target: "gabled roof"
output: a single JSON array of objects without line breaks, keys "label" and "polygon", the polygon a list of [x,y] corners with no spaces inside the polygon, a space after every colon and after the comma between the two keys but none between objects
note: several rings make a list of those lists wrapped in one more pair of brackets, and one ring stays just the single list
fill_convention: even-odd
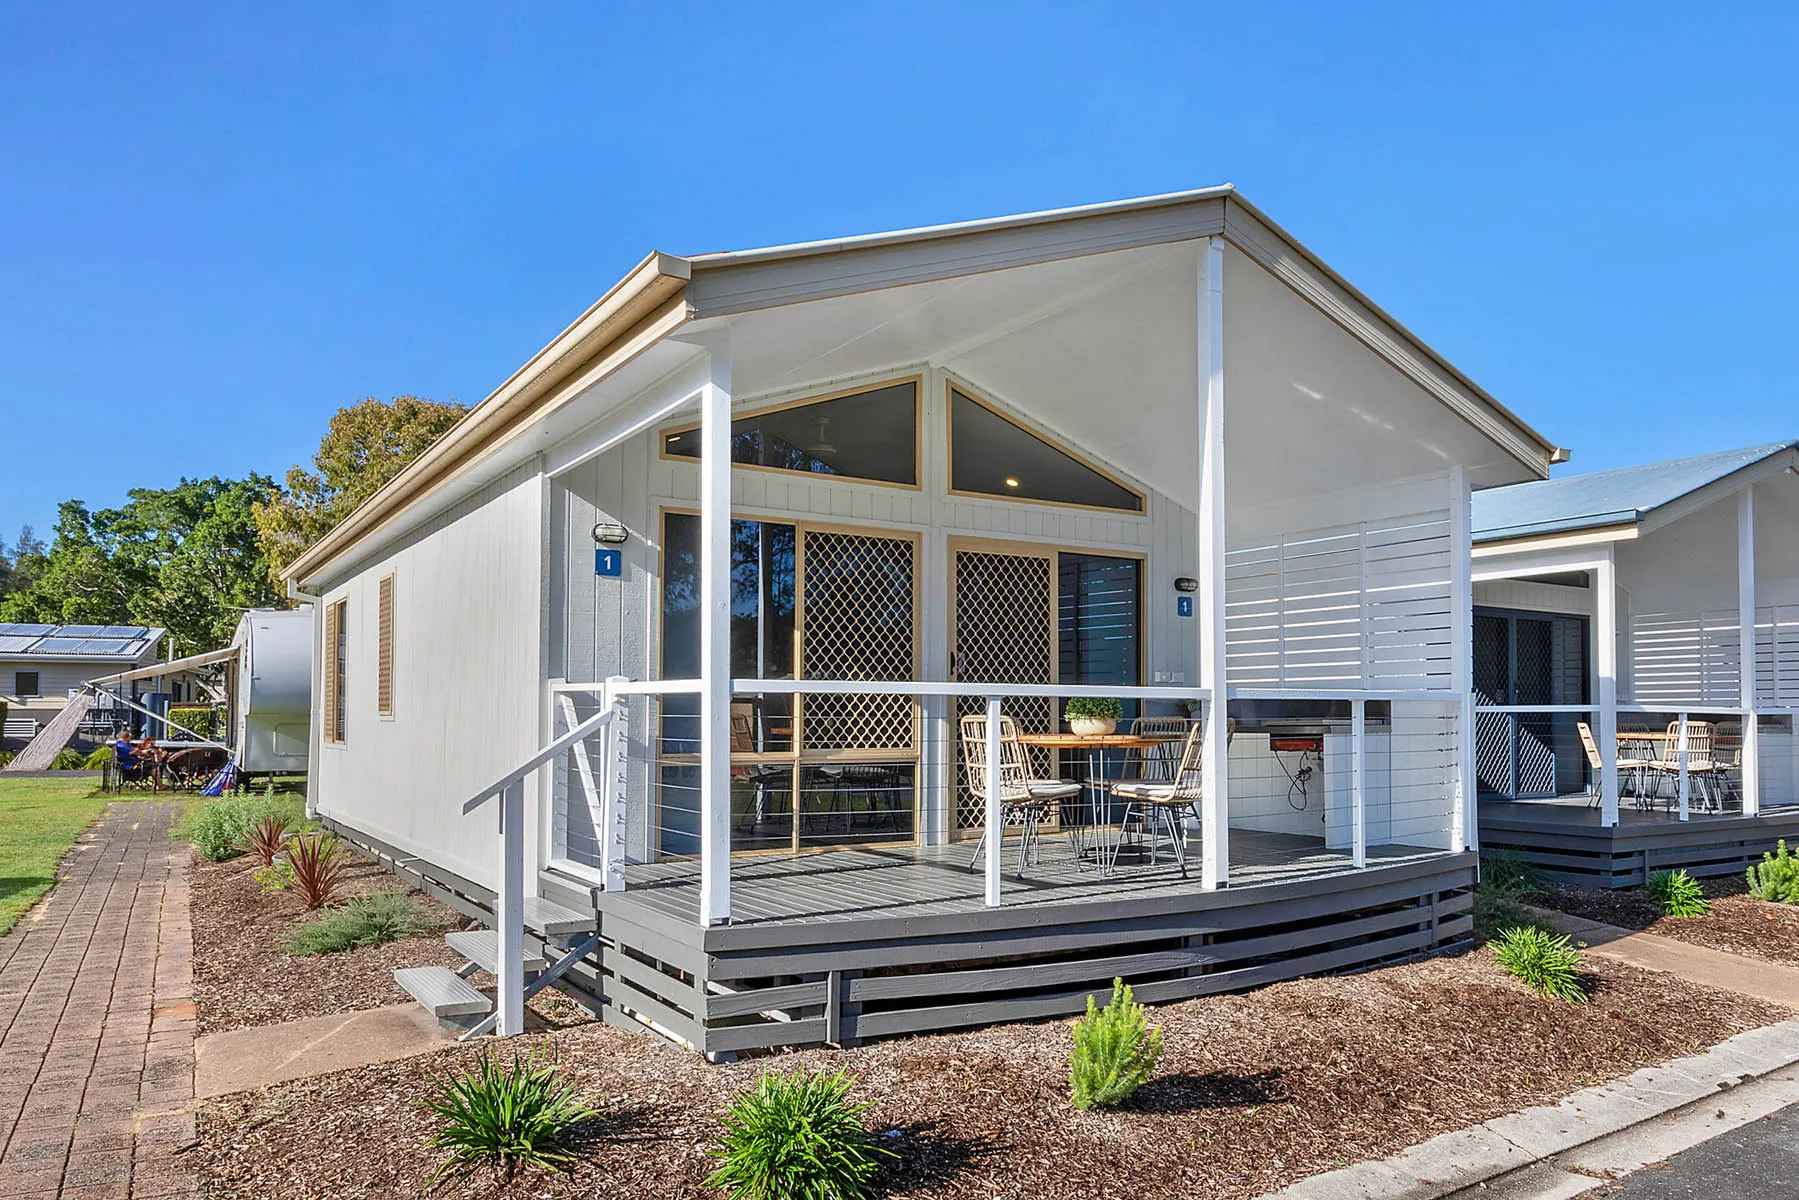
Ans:
[{"label": "gabled roof", "polygon": [[291,590],[314,580],[371,534],[432,512],[454,480],[524,443],[520,433],[690,324],[750,311],[1135,247],[1218,236],[1235,245],[1477,428],[1532,473],[1541,475],[1567,454],[1469,380],[1243,197],[1232,185],[995,218],[749,250],[682,257],[654,251],[588,310],[406,467],[282,572]]},{"label": "gabled roof", "polygon": [[1475,543],[1557,534],[1641,523],[1659,510],[1744,471],[1799,448],[1799,441],[1784,441],[1663,462],[1512,485],[1476,492],[1472,500],[1472,532]]},{"label": "gabled roof", "polygon": [[115,661],[134,661],[155,647],[167,631],[158,627],[115,625],[55,625],[36,623],[0,623],[0,656],[8,658],[38,658],[46,660]]}]

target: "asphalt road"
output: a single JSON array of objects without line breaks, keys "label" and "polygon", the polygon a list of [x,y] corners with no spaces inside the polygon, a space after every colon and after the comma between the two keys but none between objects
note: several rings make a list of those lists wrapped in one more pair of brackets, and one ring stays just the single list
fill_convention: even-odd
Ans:
[{"label": "asphalt road", "polygon": [[1748,1200],[1799,1200],[1799,1105],[1793,1105],[1674,1156],[1667,1164],[1641,1168],[1610,1189],[1588,1194],[1639,1200],[1687,1200],[1691,1198],[1744,1198]]}]

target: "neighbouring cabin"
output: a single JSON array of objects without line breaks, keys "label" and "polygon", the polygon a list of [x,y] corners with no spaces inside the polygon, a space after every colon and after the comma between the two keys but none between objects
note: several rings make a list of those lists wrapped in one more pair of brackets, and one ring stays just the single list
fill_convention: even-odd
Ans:
[{"label": "neighbouring cabin", "polygon": [[[59,625],[35,623],[0,623],[0,708],[4,709],[4,731],[0,738],[0,749],[23,750],[60,715],[75,696],[82,696],[84,707],[74,725],[62,731],[54,746],[39,747],[52,755],[70,742],[89,747],[109,737],[116,726],[137,729],[142,717],[107,696],[90,700],[83,685],[94,678],[155,664],[166,630],[132,625]],[[184,673],[159,671],[121,693],[135,703],[146,702],[164,709],[172,702],[199,695],[195,682]]]},{"label": "neighbouring cabin", "polygon": [[1656,869],[1679,866],[1704,875],[1737,872],[1783,837],[1799,835],[1792,711],[1799,702],[1799,544],[1790,533],[1799,517],[1798,443],[1788,442],[1482,492],[1474,500],[1473,677],[1477,700],[1476,745],[1481,842],[1528,857],[1556,878],[1602,886],[1632,886]]},{"label": "neighbouring cabin", "polygon": [[[656,254],[288,573],[291,585],[316,596],[313,803],[344,834],[497,927],[470,963],[499,968],[499,1030],[516,1031],[518,997],[554,978],[611,1019],[718,1055],[1072,1012],[1121,973],[1147,998],[1174,998],[1416,954],[1465,938],[1474,875],[1469,490],[1543,477],[1557,452],[1227,188],[1019,218],[690,259]],[[1078,735],[1065,717],[1071,699],[1119,702],[1111,735]],[[441,979],[408,981],[438,1012],[479,1007]]]}]

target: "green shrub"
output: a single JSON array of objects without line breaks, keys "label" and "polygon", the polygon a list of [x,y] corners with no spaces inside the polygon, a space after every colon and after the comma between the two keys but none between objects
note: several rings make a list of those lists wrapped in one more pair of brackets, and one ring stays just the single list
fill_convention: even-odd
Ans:
[{"label": "green shrub", "polygon": [[1645,887],[1645,897],[1666,915],[1672,917],[1696,917],[1709,913],[1709,905],[1703,895],[1702,886],[1683,869],[1655,871],[1650,875]]},{"label": "green shrub", "polygon": [[0,750],[0,768],[9,764],[15,756],[15,752],[7,750]]},{"label": "green shrub", "polygon": [[1081,719],[1116,721],[1122,718],[1123,712],[1121,702],[1114,698],[1100,698],[1078,697],[1067,701],[1064,712],[1066,719],[1070,721]]},{"label": "green shrub", "polygon": [[202,856],[212,861],[223,861],[237,856],[247,850],[251,830],[261,817],[276,812],[294,822],[300,807],[292,801],[274,797],[224,796],[191,806],[175,835],[191,842]]},{"label": "green shrub", "polygon": [[91,751],[82,758],[82,770],[105,770],[113,763],[113,753],[110,746],[102,746]]},{"label": "green shrub", "polygon": [[852,1102],[848,1095],[856,1080],[846,1072],[811,1074],[803,1072],[763,1074],[754,1090],[738,1097],[721,1119],[726,1129],[719,1146],[709,1152],[724,1162],[705,1182],[737,1200],[855,1200],[864,1196],[883,1156],[893,1157],[893,1152],[874,1141],[861,1118],[869,1106]]},{"label": "green shrub", "polygon": [[1077,1108],[1110,1107],[1121,1103],[1149,1079],[1162,1050],[1162,1035],[1159,1028],[1148,1024],[1145,1007],[1134,1002],[1131,989],[1120,979],[1115,979],[1112,998],[1104,1009],[1097,1008],[1093,996],[1088,997],[1087,1015],[1073,1027],[1074,1047],[1070,1061],[1070,1080],[1073,1102]]},{"label": "green shrub", "polygon": [[342,908],[320,917],[301,927],[290,936],[285,947],[288,953],[298,955],[322,955],[382,944],[422,932],[412,900],[404,892],[384,892],[348,901]]},{"label": "green shrub", "polygon": [[1539,868],[1508,851],[1497,850],[1482,852],[1480,860],[1480,887],[1501,894],[1514,897],[1544,891],[1546,882]]},{"label": "green shrub", "polygon": [[510,1068],[501,1066],[495,1053],[484,1050],[474,1071],[453,1074],[435,1081],[434,1095],[423,1104],[444,1122],[426,1143],[447,1155],[427,1185],[429,1191],[443,1181],[462,1182],[483,1166],[494,1167],[509,1182],[521,1166],[553,1171],[567,1169],[578,1157],[568,1143],[574,1127],[599,1115],[577,1099],[572,1088],[560,1082],[554,1065],[539,1065],[535,1055],[523,1061],[515,1052]]},{"label": "green shrub", "polygon": [[70,748],[64,748],[56,753],[50,762],[49,769],[56,771],[71,771],[83,769],[85,757],[81,752]]},{"label": "green shrub", "polygon": [[1789,853],[1785,839],[1781,839],[1777,844],[1777,853],[1765,853],[1761,863],[1750,867],[1746,873],[1750,895],[1762,900],[1788,904],[1799,904],[1799,857]]},{"label": "green shrub", "polygon": [[1533,990],[1547,997],[1583,1003],[1587,998],[1579,980],[1580,961],[1576,949],[1567,937],[1556,935],[1538,926],[1520,926],[1505,930],[1494,943],[1496,959],[1512,974]]},{"label": "green shrub", "polygon": [[[216,738],[216,710],[209,706],[172,706],[168,711],[168,720],[171,726],[179,726],[207,739]],[[179,734],[179,730],[171,728],[171,736]]]}]

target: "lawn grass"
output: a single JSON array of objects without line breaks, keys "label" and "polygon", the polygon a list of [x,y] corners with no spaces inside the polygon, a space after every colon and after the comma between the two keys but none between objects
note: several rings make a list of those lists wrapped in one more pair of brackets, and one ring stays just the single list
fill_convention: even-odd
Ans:
[{"label": "lawn grass", "polygon": [[0,936],[6,933],[18,920],[54,884],[57,865],[76,840],[99,816],[109,802],[94,777],[0,779]]}]

